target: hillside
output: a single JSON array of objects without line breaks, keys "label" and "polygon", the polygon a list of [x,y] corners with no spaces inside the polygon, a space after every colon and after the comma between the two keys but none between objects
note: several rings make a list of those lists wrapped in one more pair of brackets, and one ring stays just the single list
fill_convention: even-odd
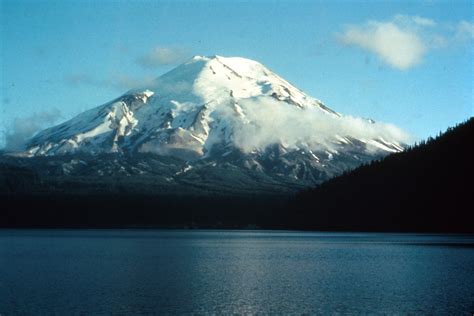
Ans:
[{"label": "hillside", "polygon": [[[304,191],[295,196],[289,183],[279,191],[273,189],[265,191],[264,179],[253,179],[260,182],[260,191],[251,186],[245,194],[225,194],[225,176],[220,183],[210,182],[208,186],[183,186],[173,188],[159,183],[159,174],[133,182],[129,177],[105,177],[102,182],[91,182],[85,173],[81,183],[75,178],[52,176],[46,177],[13,160],[0,164],[0,179],[2,207],[0,227],[139,227],[236,228],[256,227],[270,229],[288,229],[352,231],[474,232],[472,222],[473,187],[469,184],[473,178],[473,144],[474,118],[435,138],[428,140],[401,153],[397,153],[358,168],[326,182],[317,188]],[[41,165],[46,168],[49,159],[45,157]],[[239,176],[240,181],[249,181],[244,177]],[[164,172],[169,169],[163,167],[160,172]],[[155,156],[154,164],[160,163]]]},{"label": "hillside", "polygon": [[474,154],[473,156],[474,118],[469,120],[453,128],[449,128],[446,132],[435,139],[430,139],[404,152],[391,155],[380,161],[373,162],[330,180],[314,189],[307,190],[299,194],[295,202],[298,216],[292,217],[292,226],[307,229],[335,230],[406,231],[461,232],[474,232],[472,205],[474,201],[473,172]]}]

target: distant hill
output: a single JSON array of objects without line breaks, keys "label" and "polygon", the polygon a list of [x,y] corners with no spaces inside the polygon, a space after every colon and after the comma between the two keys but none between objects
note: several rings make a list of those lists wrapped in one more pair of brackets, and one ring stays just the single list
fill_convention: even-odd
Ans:
[{"label": "distant hill", "polygon": [[474,232],[474,187],[473,183],[474,145],[474,117],[453,128],[449,128],[446,132],[435,139],[429,139],[401,153],[397,153],[363,166],[332,179],[315,188],[300,193],[292,206],[296,210],[290,220],[291,226],[304,229],[382,231]]}]

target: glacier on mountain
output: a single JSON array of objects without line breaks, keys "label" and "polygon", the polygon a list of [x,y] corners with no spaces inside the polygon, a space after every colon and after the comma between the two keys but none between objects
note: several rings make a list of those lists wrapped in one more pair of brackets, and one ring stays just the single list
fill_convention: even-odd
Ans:
[{"label": "glacier on mountain", "polygon": [[190,60],[158,78],[149,86],[131,90],[115,100],[85,112],[66,122],[38,133],[27,144],[25,153],[29,156],[60,155],[80,152],[93,154],[106,153],[153,153],[164,156],[171,156],[191,161],[213,157],[225,157],[235,150],[245,155],[263,155],[271,146],[278,146],[280,153],[303,152],[316,163],[320,162],[322,154],[328,157],[355,150],[368,156],[372,153],[385,154],[401,151],[409,136],[395,126],[340,114],[330,109],[320,101],[309,96],[258,62],[239,57],[227,58],[219,56],[208,57],[196,56]]}]

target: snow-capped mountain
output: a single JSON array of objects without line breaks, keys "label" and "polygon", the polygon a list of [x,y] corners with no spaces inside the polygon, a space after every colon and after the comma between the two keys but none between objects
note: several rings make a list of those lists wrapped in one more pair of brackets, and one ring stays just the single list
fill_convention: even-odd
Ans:
[{"label": "snow-capped mountain", "polygon": [[258,62],[242,58],[208,57],[197,56],[158,78],[149,86],[129,91],[117,99],[83,113],[68,121],[39,133],[28,142],[25,153],[29,156],[58,156],[66,154],[82,154],[121,153],[127,155],[138,153],[148,153],[177,158],[187,163],[184,173],[196,166],[230,163],[252,170],[306,179],[313,183],[321,181],[332,175],[371,159],[402,150],[405,142],[404,133],[394,126],[340,114],[330,109],[320,101],[309,96]]}]

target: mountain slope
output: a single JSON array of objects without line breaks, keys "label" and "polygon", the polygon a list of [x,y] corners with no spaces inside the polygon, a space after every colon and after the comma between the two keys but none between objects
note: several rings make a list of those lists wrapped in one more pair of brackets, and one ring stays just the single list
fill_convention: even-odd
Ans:
[{"label": "mountain slope", "polygon": [[299,209],[298,218],[293,218],[295,226],[302,228],[348,230],[374,230],[456,232],[474,232],[472,207],[474,200],[474,190],[471,184],[474,177],[474,149],[471,142],[474,137],[474,119],[472,118],[466,122],[448,131],[434,140],[430,140],[402,153],[392,155],[379,162],[361,167],[341,176],[332,179],[314,189],[303,192],[291,207]]},{"label": "mountain slope", "polygon": [[[151,86],[130,91],[116,100],[88,111],[60,125],[41,132],[28,143],[27,152],[31,155],[42,155],[61,154],[81,151],[96,152],[151,152],[188,159],[199,158],[210,154],[217,145],[235,147],[247,153],[264,149],[267,145],[278,143],[290,149],[307,148],[333,149],[356,142],[360,142],[370,148],[388,152],[402,151],[397,131],[389,126],[378,125],[371,121],[345,117],[328,108],[320,101],[310,97],[259,63],[244,58],[204,57],[196,56],[192,60],[157,78]],[[272,129],[272,136],[266,130],[280,118],[278,114],[286,115],[283,124],[291,127],[291,119],[301,123],[322,125],[315,128],[302,126],[296,136],[290,137],[286,132]],[[318,135],[307,137],[312,132]],[[352,129],[351,125],[359,125]]]},{"label": "mountain slope", "polygon": [[[217,176],[225,177],[228,173],[225,168],[216,170],[216,174],[209,175],[205,169],[200,170],[215,187],[206,195],[202,195],[209,187],[198,185],[194,178],[188,178],[186,185],[156,186],[162,176],[170,176],[177,171],[177,166],[171,167],[173,159],[153,155],[139,162],[160,165],[161,171],[148,178],[151,182],[139,177],[113,177],[91,178],[86,174],[82,184],[74,177],[53,177],[56,184],[24,167],[18,167],[18,161],[0,162],[0,197],[3,202],[0,220],[0,227],[178,227],[235,228],[256,227],[274,229],[296,229],[362,231],[465,232],[473,233],[472,217],[473,190],[470,184],[473,178],[473,149],[470,141],[474,135],[474,119],[448,132],[435,140],[363,167],[329,181],[315,189],[307,191],[292,199],[290,194],[275,190],[275,186],[254,186],[255,182],[245,182],[252,178],[239,177],[237,182],[242,180],[248,191],[239,196],[222,194],[223,190],[220,186],[226,182],[215,182]],[[47,169],[49,157],[37,157],[32,160],[42,159],[41,166]],[[123,161],[110,154],[109,159],[122,166]],[[102,157],[96,161],[100,166],[106,158]],[[291,185],[279,183],[285,188]],[[232,169],[238,172],[242,169]]]},{"label": "mountain slope", "polygon": [[[197,56],[158,78],[149,86],[132,90],[112,101],[83,113],[68,121],[39,133],[27,143],[24,155],[28,157],[50,156],[53,165],[61,164],[66,156],[82,154],[94,155],[119,154],[122,159],[148,153],[181,161],[182,169],[191,168],[195,172],[226,163],[241,169],[244,174],[248,170],[273,178],[286,179],[290,178],[304,185],[317,184],[345,170],[353,168],[364,162],[403,150],[407,137],[403,132],[394,126],[340,114],[330,109],[320,101],[307,95],[258,62],[238,57],[228,58],[219,56],[207,57]],[[72,175],[83,172],[83,168],[71,167],[64,174]],[[141,174],[144,170],[135,165],[135,171],[128,175]],[[97,169],[96,177],[106,174],[105,169]]]}]

